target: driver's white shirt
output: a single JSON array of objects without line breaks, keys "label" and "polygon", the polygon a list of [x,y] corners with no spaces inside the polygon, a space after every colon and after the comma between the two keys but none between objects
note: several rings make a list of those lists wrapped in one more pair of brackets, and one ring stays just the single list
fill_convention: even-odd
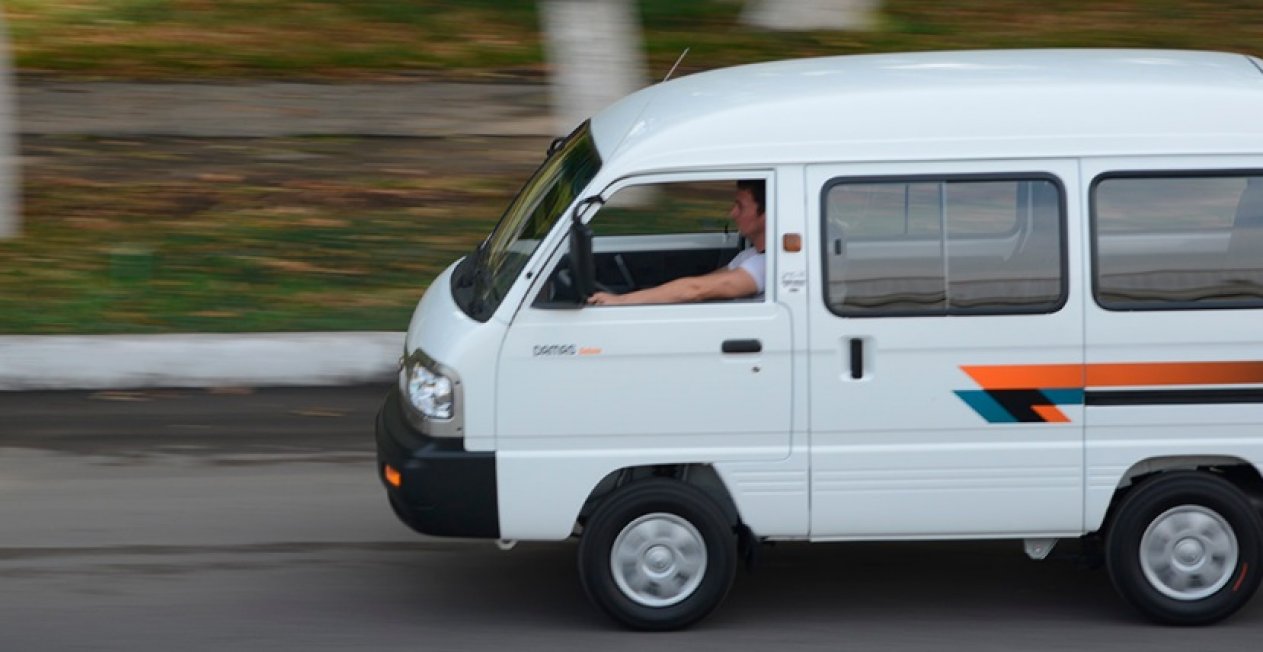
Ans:
[{"label": "driver's white shirt", "polygon": [[757,288],[757,295],[762,295],[765,290],[765,279],[766,257],[765,253],[759,252],[755,247],[751,246],[736,255],[727,265],[726,269],[742,269],[755,281]]}]

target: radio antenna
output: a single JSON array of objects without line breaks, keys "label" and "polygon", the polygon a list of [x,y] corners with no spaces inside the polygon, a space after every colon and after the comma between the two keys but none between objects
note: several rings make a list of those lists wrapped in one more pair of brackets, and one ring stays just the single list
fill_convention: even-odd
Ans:
[{"label": "radio antenna", "polygon": [[690,51],[691,47],[686,47],[679,57],[677,59],[674,64],[668,72],[666,76],[664,77],[663,82],[668,81],[676,70],[685,57]]}]

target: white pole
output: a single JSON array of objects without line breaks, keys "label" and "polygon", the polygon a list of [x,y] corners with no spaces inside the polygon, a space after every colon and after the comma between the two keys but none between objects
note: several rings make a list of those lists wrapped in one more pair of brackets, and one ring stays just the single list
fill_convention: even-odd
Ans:
[{"label": "white pole", "polygon": [[546,53],[552,69],[552,92],[556,135],[566,135],[581,122],[616,100],[643,86],[645,76],[639,24],[633,0],[542,0],[539,5]]},{"label": "white pole", "polygon": [[741,20],[749,25],[765,29],[784,31],[835,30],[871,30],[876,28],[882,0],[748,0]]},{"label": "white pole", "polygon": [[21,231],[20,193],[16,144],[16,119],[15,98],[16,94],[11,66],[12,59],[9,48],[7,28],[2,12],[0,12],[0,240],[18,236]]}]

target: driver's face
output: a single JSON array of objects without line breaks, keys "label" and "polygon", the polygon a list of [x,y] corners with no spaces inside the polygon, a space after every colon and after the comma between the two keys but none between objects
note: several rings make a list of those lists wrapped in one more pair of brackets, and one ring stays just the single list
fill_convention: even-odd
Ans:
[{"label": "driver's face", "polygon": [[737,190],[730,213],[730,218],[739,232],[748,239],[755,240],[763,233],[765,226],[765,215],[759,212],[757,204],[749,190]]}]

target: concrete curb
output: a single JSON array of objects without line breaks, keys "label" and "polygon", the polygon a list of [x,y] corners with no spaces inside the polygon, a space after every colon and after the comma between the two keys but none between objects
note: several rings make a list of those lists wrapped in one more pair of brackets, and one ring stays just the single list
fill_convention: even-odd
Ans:
[{"label": "concrete curb", "polygon": [[149,387],[321,386],[390,381],[395,375],[405,336],[400,332],[357,332],[341,333],[185,334],[72,336],[0,336],[0,391],[92,389],[129,389]]}]

